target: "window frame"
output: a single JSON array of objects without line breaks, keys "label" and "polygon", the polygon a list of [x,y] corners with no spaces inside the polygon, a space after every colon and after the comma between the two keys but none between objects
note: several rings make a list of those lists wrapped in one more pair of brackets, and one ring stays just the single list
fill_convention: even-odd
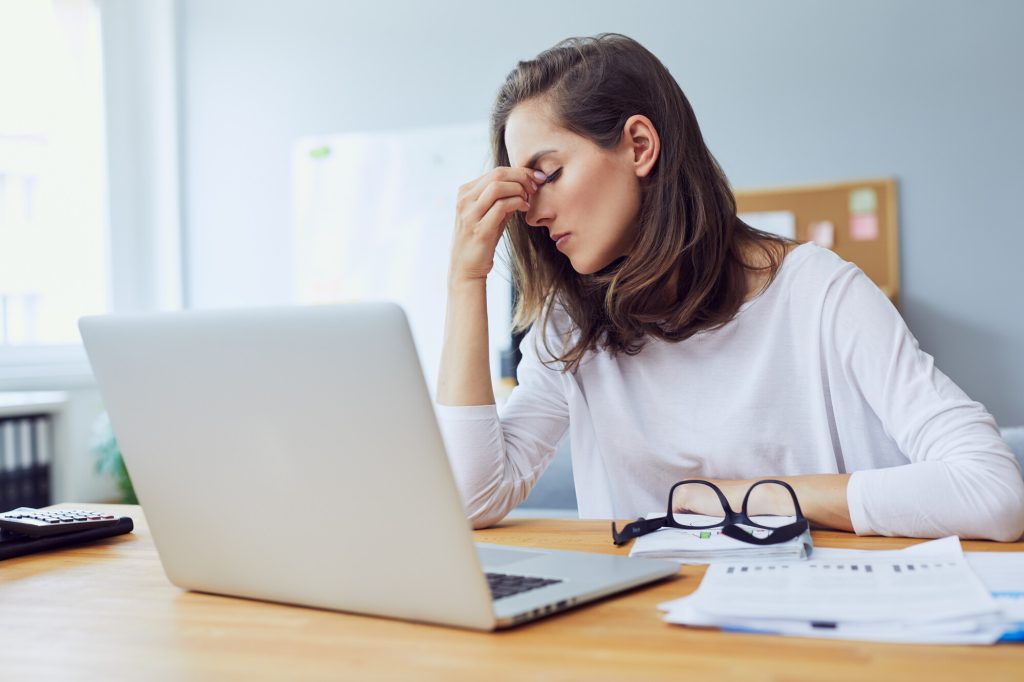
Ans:
[{"label": "window frame", "polygon": [[[182,212],[179,118],[179,54],[177,33],[179,6],[174,0],[148,0],[143,3],[95,0],[100,20],[102,72],[106,190],[105,210],[108,263],[108,310],[118,313],[181,309],[185,301]],[[92,372],[81,343],[60,345],[0,345],[0,390],[19,390],[55,386],[93,385]]]}]

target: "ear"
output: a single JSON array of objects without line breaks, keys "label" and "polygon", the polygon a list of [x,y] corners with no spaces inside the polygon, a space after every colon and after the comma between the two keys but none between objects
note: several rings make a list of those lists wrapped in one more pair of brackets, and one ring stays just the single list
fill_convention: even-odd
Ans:
[{"label": "ear", "polygon": [[624,152],[628,152],[628,159],[633,171],[637,177],[645,177],[652,171],[660,155],[660,138],[653,124],[647,116],[636,114],[627,119],[623,130],[622,145]]}]

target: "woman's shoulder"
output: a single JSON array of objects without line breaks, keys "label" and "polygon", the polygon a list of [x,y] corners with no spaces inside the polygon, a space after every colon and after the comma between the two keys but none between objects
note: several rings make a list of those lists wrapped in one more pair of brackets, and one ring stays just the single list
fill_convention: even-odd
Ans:
[{"label": "woman's shoulder", "polygon": [[854,263],[846,260],[832,250],[807,242],[797,246],[788,254],[778,275],[779,290],[788,289],[787,300],[815,301],[814,307],[833,311],[842,306],[849,311],[866,307],[888,306],[888,299],[872,280]]},{"label": "woman's shoulder", "polygon": [[785,286],[780,281],[788,278],[797,266],[797,262],[807,257],[803,250],[807,245],[794,242],[772,242],[748,245],[742,259],[750,268],[746,273],[746,295],[743,299],[743,305],[753,302],[769,289],[779,290]]},{"label": "woman's shoulder", "polygon": [[857,267],[853,263],[848,262],[830,249],[819,246],[811,241],[806,243],[794,244],[787,254],[783,263],[783,268],[794,274],[806,276],[830,277]]},{"label": "woman's shoulder", "polygon": [[782,260],[773,278],[766,272],[760,273],[760,280],[754,280],[751,286],[751,294],[741,307],[741,311],[755,306],[762,309],[766,306],[757,302],[773,301],[775,305],[791,305],[802,302],[815,307],[827,304],[825,299],[833,299],[837,290],[846,289],[841,285],[864,275],[856,265],[845,260],[833,251],[810,242],[786,244]]}]

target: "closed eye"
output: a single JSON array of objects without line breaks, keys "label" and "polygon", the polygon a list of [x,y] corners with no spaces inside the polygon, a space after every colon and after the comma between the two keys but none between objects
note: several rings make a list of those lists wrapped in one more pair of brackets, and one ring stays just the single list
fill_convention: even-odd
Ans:
[{"label": "closed eye", "polygon": [[545,185],[556,181],[561,174],[563,168],[559,168],[551,174],[545,179]]}]

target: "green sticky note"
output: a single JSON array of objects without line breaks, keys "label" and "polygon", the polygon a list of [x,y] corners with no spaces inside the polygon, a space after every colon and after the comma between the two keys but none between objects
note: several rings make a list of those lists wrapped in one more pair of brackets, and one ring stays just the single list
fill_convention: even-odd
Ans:
[{"label": "green sticky note", "polygon": [[310,151],[310,156],[315,159],[321,159],[329,157],[331,152],[330,147],[326,146],[323,146],[311,149]]},{"label": "green sticky note", "polygon": [[852,191],[849,196],[849,211],[854,214],[873,213],[877,211],[877,196],[875,190],[871,188],[860,188]]}]

